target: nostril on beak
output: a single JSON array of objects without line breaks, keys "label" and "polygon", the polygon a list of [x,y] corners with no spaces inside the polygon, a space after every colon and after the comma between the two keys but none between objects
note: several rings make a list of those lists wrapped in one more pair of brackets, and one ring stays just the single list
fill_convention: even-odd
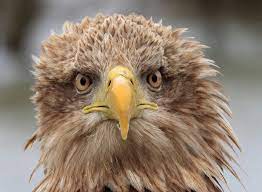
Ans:
[{"label": "nostril on beak", "polygon": [[[112,81],[110,80],[109,79],[107,86],[110,87]],[[130,82],[133,86],[134,85],[134,81],[131,79],[130,78]]]},{"label": "nostril on beak", "polygon": [[111,84],[111,80],[109,80],[108,84],[108,88]]}]

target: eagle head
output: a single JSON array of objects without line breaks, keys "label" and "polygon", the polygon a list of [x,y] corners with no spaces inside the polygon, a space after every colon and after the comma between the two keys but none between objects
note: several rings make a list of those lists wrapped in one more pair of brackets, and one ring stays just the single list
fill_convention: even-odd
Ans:
[{"label": "eagle head", "polygon": [[220,184],[224,181],[223,168],[227,169],[237,176],[229,163],[234,157],[227,151],[228,147],[234,148],[238,143],[226,118],[231,114],[226,98],[222,93],[220,84],[214,78],[218,72],[213,62],[205,57],[202,50],[205,46],[194,40],[183,36],[184,29],[178,29],[163,25],[137,15],[120,15],[116,14],[111,16],[98,15],[93,18],[86,17],[79,23],[65,23],[63,34],[53,34],[42,44],[40,56],[34,67],[35,80],[33,101],[37,111],[38,129],[28,142],[26,148],[36,140],[40,142],[41,150],[41,155],[38,166],[43,166],[45,175],[42,181],[34,191],[41,192],[51,192],[55,191],[72,192],[101,191],[105,190],[118,191],[157,191],[164,192],[169,191],[184,192],[188,191],[205,192],[218,192],[222,191]]}]

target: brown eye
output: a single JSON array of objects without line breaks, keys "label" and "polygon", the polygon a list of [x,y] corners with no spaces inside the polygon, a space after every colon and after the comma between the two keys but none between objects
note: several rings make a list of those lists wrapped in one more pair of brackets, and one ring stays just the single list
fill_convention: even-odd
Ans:
[{"label": "brown eye", "polygon": [[81,74],[78,74],[75,79],[75,86],[77,90],[80,94],[87,93],[89,91],[90,91],[92,83],[91,79],[88,77]]},{"label": "brown eye", "polygon": [[154,91],[156,91],[160,89],[162,84],[162,76],[160,72],[161,71],[156,71],[152,73],[147,76],[147,82]]}]

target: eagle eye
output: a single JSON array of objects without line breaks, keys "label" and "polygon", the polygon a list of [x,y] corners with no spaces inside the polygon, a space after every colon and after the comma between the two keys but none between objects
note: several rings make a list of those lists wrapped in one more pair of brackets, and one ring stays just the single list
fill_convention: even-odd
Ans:
[{"label": "eagle eye", "polygon": [[92,84],[91,78],[87,76],[85,76],[79,73],[76,77],[75,80],[75,86],[77,90],[78,93],[83,94],[89,92],[91,90]]},{"label": "eagle eye", "polygon": [[147,77],[147,82],[149,86],[150,89],[154,91],[158,91],[161,87],[162,83],[162,76],[159,70],[157,71],[156,71],[152,73],[150,73]]}]

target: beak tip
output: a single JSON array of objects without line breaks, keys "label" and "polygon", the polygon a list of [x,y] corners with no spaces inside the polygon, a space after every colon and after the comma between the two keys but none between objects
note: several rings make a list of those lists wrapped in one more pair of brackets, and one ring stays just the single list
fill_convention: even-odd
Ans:
[{"label": "beak tip", "polygon": [[122,135],[122,140],[125,141],[127,140],[127,136],[123,137]]},{"label": "beak tip", "polygon": [[123,141],[126,141],[127,140],[128,132],[122,132],[121,130],[121,136]]},{"label": "beak tip", "polygon": [[126,141],[127,139],[127,133],[125,134],[121,134],[122,140]]}]

